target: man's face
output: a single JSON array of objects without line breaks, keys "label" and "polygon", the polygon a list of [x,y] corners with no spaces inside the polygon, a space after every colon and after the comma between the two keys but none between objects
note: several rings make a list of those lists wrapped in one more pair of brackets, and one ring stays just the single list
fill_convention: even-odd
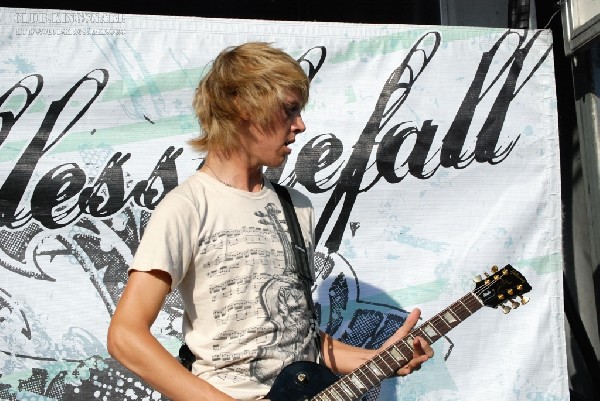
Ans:
[{"label": "man's face", "polygon": [[249,135],[241,135],[244,150],[242,150],[252,165],[275,167],[281,165],[292,151],[289,145],[294,143],[296,135],[304,131],[306,127],[305,126],[301,116],[302,106],[302,100],[299,94],[294,91],[290,91],[286,94],[281,108],[276,111],[271,123],[265,127],[260,126],[256,123],[250,122],[248,124]]}]

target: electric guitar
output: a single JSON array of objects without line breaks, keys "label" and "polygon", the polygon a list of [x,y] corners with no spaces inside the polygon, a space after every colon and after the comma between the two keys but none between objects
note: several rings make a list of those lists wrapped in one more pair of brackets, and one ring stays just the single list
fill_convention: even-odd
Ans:
[{"label": "electric guitar", "polygon": [[[384,350],[352,372],[340,378],[325,366],[310,362],[295,362],[284,368],[276,378],[270,391],[265,398],[274,401],[357,401],[371,388],[379,384],[409,362],[412,358],[414,337],[419,336],[432,344],[485,305],[494,308],[500,307],[505,314],[530,300],[522,294],[529,292],[531,288],[524,276],[508,264],[503,268],[493,267],[492,274],[485,273],[485,277],[478,276],[474,279],[476,286],[474,290],[468,293],[448,307],[418,327],[414,328],[409,334]],[[518,296],[520,303],[515,301]]]}]

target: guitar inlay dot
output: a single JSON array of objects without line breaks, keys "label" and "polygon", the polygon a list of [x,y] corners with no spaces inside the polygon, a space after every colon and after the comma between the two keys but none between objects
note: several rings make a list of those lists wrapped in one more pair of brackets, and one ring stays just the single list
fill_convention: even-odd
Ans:
[{"label": "guitar inlay dot", "polygon": [[457,321],[455,317],[449,312],[446,312],[443,316],[444,320],[449,323],[453,323]]}]

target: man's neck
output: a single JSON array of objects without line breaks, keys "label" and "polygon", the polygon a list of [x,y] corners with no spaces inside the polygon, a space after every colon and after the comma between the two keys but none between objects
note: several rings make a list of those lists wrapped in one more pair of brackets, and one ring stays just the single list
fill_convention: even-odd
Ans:
[{"label": "man's neck", "polygon": [[225,185],[238,189],[250,192],[257,192],[261,190],[264,185],[264,179],[262,171],[262,166],[249,166],[234,155],[226,158],[222,156],[212,155],[208,154],[200,170],[216,179]]}]

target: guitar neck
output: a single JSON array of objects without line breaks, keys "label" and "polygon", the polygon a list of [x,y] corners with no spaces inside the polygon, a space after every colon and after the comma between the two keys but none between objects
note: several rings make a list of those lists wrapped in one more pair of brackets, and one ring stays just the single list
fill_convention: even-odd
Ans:
[{"label": "guitar neck", "polygon": [[470,292],[448,307],[418,327],[413,329],[408,335],[390,346],[349,374],[345,376],[329,387],[312,398],[313,401],[353,401],[358,399],[371,388],[379,384],[386,378],[391,376],[399,369],[405,365],[413,358],[413,339],[418,336],[432,344],[482,307],[483,303],[474,293]]}]

